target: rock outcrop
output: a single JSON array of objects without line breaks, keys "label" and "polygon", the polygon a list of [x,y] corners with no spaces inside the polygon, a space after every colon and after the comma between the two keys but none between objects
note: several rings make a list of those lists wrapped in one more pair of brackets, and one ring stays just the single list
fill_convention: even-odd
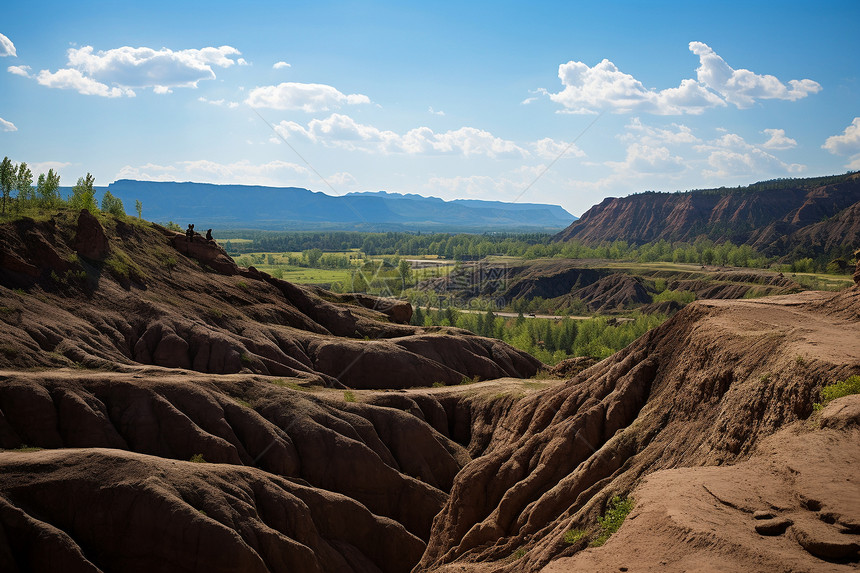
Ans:
[{"label": "rock outcrop", "polygon": [[86,209],[82,209],[78,218],[76,233],[72,245],[78,255],[91,260],[103,260],[108,254],[110,249],[109,240],[97,218]]}]

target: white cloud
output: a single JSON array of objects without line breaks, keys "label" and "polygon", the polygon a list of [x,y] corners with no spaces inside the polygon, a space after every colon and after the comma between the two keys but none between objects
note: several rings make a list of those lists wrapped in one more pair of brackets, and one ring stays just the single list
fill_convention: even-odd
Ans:
[{"label": "white cloud", "polygon": [[13,74],[25,77],[30,77],[29,69],[30,70],[30,66],[24,65],[19,66],[8,66],[7,69],[8,72]]},{"label": "white cloud", "polygon": [[28,164],[34,174],[46,173],[52,169],[57,172],[64,168],[73,165],[69,162],[49,161],[43,162],[36,162]]},{"label": "white cloud", "polygon": [[370,104],[370,100],[366,95],[358,94],[344,94],[332,86],[321,84],[313,84],[287,82],[274,86],[267,86],[257,87],[251,90],[245,102],[252,107],[277,109],[282,110],[300,110],[309,113],[329,110],[343,105]]},{"label": "white cloud", "polygon": [[324,120],[313,119],[306,126],[290,121],[283,121],[275,128],[284,138],[297,135],[328,146],[353,150],[376,151],[386,153],[425,154],[454,154],[468,157],[482,155],[493,158],[506,157],[526,157],[530,153],[513,142],[496,137],[486,131],[470,127],[464,127],[442,133],[436,133],[428,127],[419,127],[402,134],[380,129],[373,126],[358,123],[350,117],[342,114],[333,114]]},{"label": "white cloud", "polygon": [[740,108],[750,107],[759,99],[778,99],[794,101],[821,90],[820,84],[809,79],[797,80],[790,80],[788,87],[773,75],[760,75],[745,69],[733,69],[707,45],[701,42],[690,42],[689,50],[699,57],[700,65],[696,70],[699,82],[719,93],[729,102]]},{"label": "white cloud", "polygon": [[2,34],[0,34],[0,57],[4,57],[9,56],[17,57],[16,49],[13,43],[9,38]]},{"label": "white cloud", "polygon": [[623,172],[631,175],[659,173],[664,174],[677,173],[685,169],[685,162],[683,158],[677,155],[673,155],[666,146],[657,146],[640,143],[632,143],[627,148],[625,162],[607,162],[606,165],[613,168],[617,172]]},{"label": "white cloud", "polygon": [[690,128],[682,124],[670,124],[675,130],[657,128],[644,125],[638,117],[635,117],[625,126],[628,132],[618,137],[623,141],[630,142],[636,141],[640,143],[652,145],[660,145],[667,144],[674,145],[699,143],[701,140],[693,134]]},{"label": "white cloud", "polygon": [[284,61],[279,61],[274,64],[273,65],[273,69],[275,69],[290,68],[291,66],[292,65]]},{"label": "white cloud", "polygon": [[796,174],[804,171],[806,166],[799,164],[789,164],[782,161],[757,146],[749,144],[739,134],[727,133],[717,139],[701,145],[695,146],[696,150],[708,154],[707,160],[708,168],[703,169],[702,175],[706,177],[727,178],[757,176],[763,176],[771,174]]},{"label": "white cloud", "polygon": [[584,157],[586,154],[574,144],[563,141],[557,141],[550,138],[545,138],[531,144],[537,156],[546,159],[557,159],[563,152],[565,156],[574,157]]},{"label": "white cloud", "polygon": [[852,155],[856,153],[860,153],[860,117],[855,117],[850,125],[846,127],[842,134],[828,137],[822,148],[833,154],[842,155]]},{"label": "white cloud", "polygon": [[694,80],[688,79],[682,81],[679,87],[659,91],[646,87],[634,77],[619,70],[611,61],[605,59],[593,67],[589,67],[586,63],[572,61],[560,65],[558,75],[565,89],[557,93],[544,92],[554,101],[564,106],[566,113],[593,113],[599,110],[607,110],[619,113],[635,111],[664,115],[683,114],[700,114],[707,108],[726,105],[721,99]]},{"label": "white cloud", "polygon": [[73,89],[84,95],[96,95],[104,97],[120,97],[124,95],[132,97],[136,94],[131,89],[115,87],[110,87],[91,78],[83,75],[78,69],[61,69],[56,72],[52,73],[47,70],[40,71],[36,78],[39,84],[43,85],[50,88],[65,89]]},{"label": "white cloud", "polygon": [[207,99],[206,97],[202,96],[198,97],[198,101],[221,107],[221,106],[225,106],[231,109],[237,108],[240,104],[237,102],[231,102],[224,99],[212,100]]},{"label": "white cloud", "polygon": [[850,170],[860,170],[860,117],[855,117],[850,125],[846,127],[842,134],[828,137],[822,148],[833,154],[850,156],[849,162],[845,167]]},{"label": "white cloud", "polygon": [[797,146],[797,141],[786,136],[784,129],[766,129],[761,132],[769,136],[768,141],[763,144],[762,147],[775,150],[783,150],[793,148]]},{"label": "white cloud", "polygon": [[432,106],[428,108],[429,113],[436,115],[443,116],[445,116],[445,112],[441,110],[437,111],[436,111]]},{"label": "white cloud", "polygon": [[[564,88],[555,94],[544,89],[536,90],[563,106],[562,113],[595,113],[602,110],[618,113],[641,112],[662,115],[699,114],[710,108],[725,106],[727,102],[741,108],[749,107],[758,99],[781,99],[794,101],[821,90],[821,85],[811,80],[790,80],[787,86],[773,76],[756,74],[748,70],[732,68],[706,44],[699,42],[690,42],[689,49],[700,58],[700,65],[697,69],[697,79],[682,79],[678,86],[660,90],[646,87],[640,80],[622,71],[607,58],[592,67],[580,61],[570,61],[559,66],[558,76]],[[536,99],[529,97],[521,103],[528,104]]]},{"label": "white cloud", "polygon": [[117,174],[116,179],[122,178],[155,181],[191,181],[208,183],[280,186],[285,185],[309,185],[314,177],[307,168],[294,163],[277,160],[257,165],[247,160],[242,160],[230,163],[223,163],[207,160],[195,160],[193,161],[181,161],[167,165],[161,165],[150,163],[139,166],[125,165]]},{"label": "white cloud", "polygon": [[0,117],[0,131],[9,132],[13,132],[19,129],[11,122],[4,119]]},{"label": "white cloud", "polygon": [[158,94],[172,93],[172,88],[185,87],[197,87],[199,81],[216,78],[212,66],[225,68],[237,64],[241,65],[245,61],[231,59],[241,53],[231,46],[212,47],[175,51],[165,48],[158,50],[144,47],[134,48],[126,46],[96,53],[91,46],[68,49],[68,67],[53,73],[44,69],[36,76],[40,84],[61,89],[74,89],[85,95],[99,95],[105,97],[133,96],[135,88],[151,88]]}]

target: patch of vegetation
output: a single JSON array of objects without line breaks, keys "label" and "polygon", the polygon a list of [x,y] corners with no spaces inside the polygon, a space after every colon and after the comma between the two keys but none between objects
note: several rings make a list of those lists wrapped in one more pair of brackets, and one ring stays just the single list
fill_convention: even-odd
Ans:
[{"label": "patch of vegetation", "polygon": [[5,450],[8,451],[22,453],[27,453],[40,451],[44,449],[40,447],[33,447],[23,444],[21,447],[9,450]]},{"label": "patch of vegetation", "polygon": [[433,388],[438,388],[447,386],[442,382],[434,382],[432,385]]},{"label": "patch of vegetation", "polygon": [[521,547],[517,549],[514,553],[512,553],[510,557],[511,561],[514,561],[519,559],[523,557],[527,553],[526,549]]},{"label": "patch of vegetation", "polygon": [[146,276],[128,254],[118,248],[114,247],[109,256],[104,260],[104,265],[111,273],[116,278],[122,280],[132,280],[141,281]]},{"label": "patch of vegetation", "polygon": [[193,454],[189,460],[189,461],[195,463],[209,463],[204,459],[203,455],[198,453],[198,454]]},{"label": "patch of vegetation", "polygon": [[830,402],[836,399],[849,395],[860,394],[860,375],[854,375],[843,381],[828,385],[822,388],[820,392],[821,402],[813,405],[814,410],[818,411],[824,408]]},{"label": "patch of vegetation", "polygon": [[479,376],[475,375],[474,377],[468,377],[464,376],[461,380],[459,384],[462,385],[466,385],[473,384],[477,383],[481,381]]},{"label": "patch of vegetation", "polygon": [[224,315],[222,311],[218,309],[213,308],[209,308],[206,312],[211,316],[215,318],[219,319],[223,318]]},{"label": "patch of vegetation", "polygon": [[804,365],[805,363],[805,357],[801,355],[797,355],[795,358],[795,363],[800,366]]},{"label": "patch of vegetation", "polygon": [[248,289],[248,285],[247,282],[243,281],[238,281],[237,284],[238,287],[244,289],[242,290],[246,290]]},{"label": "patch of vegetation", "polygon": [[247,408],[252,408],[252,404],[249,402],[245,400],[240,398],[234,397],[233,399],[239,404]]},{"label": "patch of vegetation", "polygon": [[424,326],[451,326],[467,330],[479,335],[500,339],[550,365],[555,364],[567,358],[586,355],[600,360],[625,347],[647,331],[663,323],[667,318],[662,315],[650,315],[634,313],[630,321],[612,321],[604,316],[585,320],[564,319],[560,320],[538,318],[522,319],[495,316],[491,310],[486,313],[468,313],[449,308],[424,312]]},{"label": "patch of vegetation", "polygon": [[656,303],[667,301],[674,301],[684,305],[692,302],[696,300],[696,296],[694,292],[685,290],[664,290],[653,296],[653,302]]},{"label": "patch of vegetation", "polygon": [[565,543],[570,544],[574,544],[587,537],[590,533],[588,530],[577,528],[566,531],[563,538]]},{"label": "patch of vegetation", "polygon": [[249,365],[253,362],[251,357],[248,353],[244,352],[240,354],[240,360],[243,365]]},{"label": "patch of vegetation", "polygon": [[356,398],[353,392],[348,390],[344,392],[344,401],[347,402],[356,402]]},{"label": "patch of vegetation", "polygon": [[631,498],[624,498],[616,495],[612,497],[603,516],[598,518],[598,522],[600,529],[597,536],[589,545],[593,547],[598,547],[603,545],[609,538],[614,533],[619,529],[634,506],[634,500]]},{"label": "patch of vegetation", "polygon": [[313,390],[307,387],[301,385],[295,382],[288,381],[281,379],[276,379],[269,381],[274,385],[287,388],[294,390],[306,392],[312,392]]}]

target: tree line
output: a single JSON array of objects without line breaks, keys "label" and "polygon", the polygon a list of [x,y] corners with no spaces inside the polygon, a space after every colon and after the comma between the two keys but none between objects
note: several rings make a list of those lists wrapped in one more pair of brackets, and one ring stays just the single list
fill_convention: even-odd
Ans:
[{"label": "tree line", "polygon": [[[102,196],[100,209],[95,197],[94,177],[90,172],[78,179],[69,196],[64,199],[60,193],[60,175],[52,169],[39,175],[34,186],[32,171],[26,162],[15,164],[6,156],[0,163],[0,188],[2,195],[0,202],[0,216],[20,216],[28,213],[65,207],[79,210],[86,209],[94,213],[100,210],[123,218],[126,214],[122,200],[106,190]],[[138,218],[142,218],[142,204],[138,199],[135,206]]]}]

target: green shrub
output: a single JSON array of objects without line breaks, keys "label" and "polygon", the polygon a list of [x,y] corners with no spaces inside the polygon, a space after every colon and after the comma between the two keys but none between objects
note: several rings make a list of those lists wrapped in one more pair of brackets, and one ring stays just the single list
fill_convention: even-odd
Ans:
[{"label": "green shrub", "polygon": [[356,402],[356,398],[353,392],[348,390],[344,392],[344,401],[349,402]]},{"label": "green shrub", "polygon": [[813,405],[815,410],[822,410],[830,401],[849,395],[860,394],[860,375],[853,375],[845,380],[823,387],[820,392],[821,402]]},{"label": "green shrub", "polygon": [[189,461],[195,463],[209,463],[204,459],[203,455],[198,453],[198,454],[193,454],[189,460]]},{"label": "green shrub", "polygon": [[612,497],[608,505],[604,516],[598,518],[600,529],[598,536],[589,544],[593,547],[598,547],[603,545],[609,538],[614,533],[620,528],[627,516],[633,508],[634,502],[633,498],[623,498],[617,495]]},{"label": "green shrub", "polygon": [[574,544],[578,542],[589,535],[589,531],[582,529],[577,528],[566,531],[563,538],[565,543],[570,544]]}]

